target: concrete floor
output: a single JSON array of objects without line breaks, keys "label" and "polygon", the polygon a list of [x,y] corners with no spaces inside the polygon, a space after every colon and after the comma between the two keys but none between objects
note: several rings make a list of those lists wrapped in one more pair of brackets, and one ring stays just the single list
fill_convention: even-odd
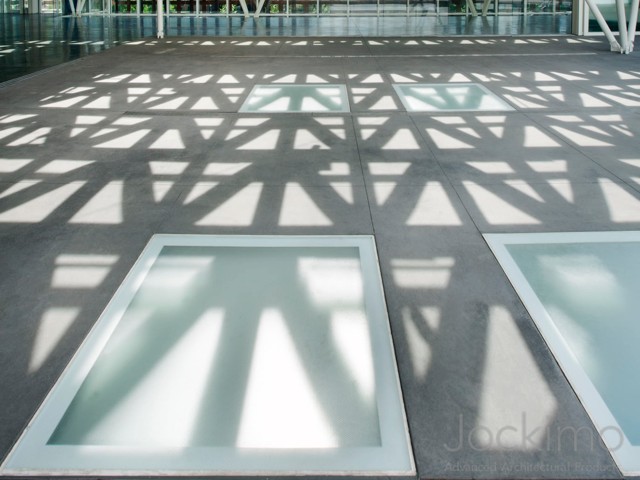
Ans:
[{"label": "concrete floor", "polygon": [[[640,70],[636,55],[614,55],[601,40],[570,37],[232,39],[190,37],[123,45],[0,88],[0,386],[0,457],[4,458],[153,233],[316,234],[369,234],[375,236],[414,451],[420,478],[621,478],[620,473],[483,238],[482,233],[627,230],[640,229]],[[391,83],[468,81],[479,82],[514,106],[513,112],[429,114],[405,112]],[[346,83],[352,112],[344,114],[242,114],[237,112],[254,84]],[[559,433],[568,429],[581,429],[577,438]]]}]

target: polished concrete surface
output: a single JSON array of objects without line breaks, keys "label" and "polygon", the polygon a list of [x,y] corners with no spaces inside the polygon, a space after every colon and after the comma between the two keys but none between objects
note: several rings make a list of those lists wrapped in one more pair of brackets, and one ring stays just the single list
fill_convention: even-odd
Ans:
[{"label": "polished concrete surface", "polygon": [[[571,28],[571,14],[555,16],[545,15],[468,17],[463,15],[432,17],[324,17],[263,17],[258,19],[241,17],[185,16],[170,16],[166,26],[167,37],[186,36],[205,36],[209,37],[232,36],[238,37],[279,36],[303,37],[314,36],[374,36],[493,35],[519,35],[568,34]],[[79,17],[44,15],[13,15],[0,15],[0,83],[113,47],[127,41],[156,36],[156,18],[152,16],[110,16],[95,15]]]},{"label": "polished concrete surface", "polygon": [[[613,54],[601,39],[538,36],[463,38],[434,37],[236,38],[187,37],[130,42],[0,88],[0,365],[0,458],[6,455],[153,233],[375,235],[413,448],[420,478],[621,478],[588,417],[481,235],[490,232],[640,230],[640,113],[640,71],[636,57]],[[347,85],[350,113],[239,113],[240,107],[255,84],[320,84]],[[407,113],[393,84],[478,82],[515,108],[508,112]]]}]

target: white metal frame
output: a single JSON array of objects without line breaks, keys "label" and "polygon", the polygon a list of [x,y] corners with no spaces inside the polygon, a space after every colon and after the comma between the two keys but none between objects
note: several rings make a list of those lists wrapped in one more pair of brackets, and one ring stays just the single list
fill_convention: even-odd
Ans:
[{"label": "white metal frame", "polygon": [[624,437],[622,446],[618,445],[620,438],[612,438],[602,434],[601,437],[622,472],[630,476],[640,475],[640,446],[633,446],[623,432],[612,413],[573,353],[549,314],[508,250],[507,245],[526,244],[632,242],[640,243],[640,231],[629,231],[625,232],[583,232],[504,234],[484,234],[485,239],[531,316],[582,404],[600,433],[606,432],[614,428]]},{"label": "white metal frame", "polygon": [[[250,474],[289,475],[293,474],[350,475],[416,475],[394,353],[375,244],[373,236],[227,236],[205,235],[154,235],[151,239],[96,323],[0,468],[0,475],[19,476],[42,475],[199,475],[246,475]],[[239,449],[224,447],[198,447],[176,448],[100,446],[90,445],[51,445],[47,443],[118,324],[124,313],[164,246],[261,247],[287,248],[292,247],[356,247],[359,252],[364,294],[364,307],[370,327],[371,346],[375,365],[374,371],[379,419],[381,446],[327,449],[290,449],[283,452],[270,449]],[[293,456],[298,464],[304,465],[304,470],[290,470]]]}]

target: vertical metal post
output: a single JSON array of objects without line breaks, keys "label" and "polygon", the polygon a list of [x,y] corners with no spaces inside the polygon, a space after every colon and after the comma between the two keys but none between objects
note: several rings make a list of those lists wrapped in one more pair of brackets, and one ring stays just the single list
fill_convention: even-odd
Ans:
[{"label": "vertical metal post", "polygon": [[633,51],[636,32],[636,24],[638,23],[639,11],[640,0],[632,0],[630,14],[629,18],[628,39],[628,46],[629,52]]},{"label": "vertical metal post", "polygon": [[625,4],[624,0],[616,0],[616,5],[618,20],[618,28],[620,37],[621,53],[629,53],[628,45],[627,24],[625,8]]},{"label": "vertical metal post", "polygon": [[164,38],[164,29],[163,0],[157,0],[157,38],[160,39]]}]

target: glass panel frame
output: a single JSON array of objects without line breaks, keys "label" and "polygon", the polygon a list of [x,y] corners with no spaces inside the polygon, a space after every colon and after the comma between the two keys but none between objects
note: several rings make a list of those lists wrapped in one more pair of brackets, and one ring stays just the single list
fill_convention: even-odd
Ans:
[{"label": "glass panel frame", "polygon": [[263,84],[254,86],[238,111],[244,113],[350,113],[350,108],[346,86],[341,84]]},{"label": "glass panel frame", "polygon": [[[464,83],[433,84],[420,84],[414,83],[398,84],[394,84],[393,87],[405,108],[408,112],[430,112],[432,113],[447,112],[511,111],[515,110],[512,106],[488,89],[483,85],[475,83]],[[446,103],[447,101],[444,96],[450,97],[451,100],[456,100],[456,90],[462,90],[466,88],[470,90],[471,96],[475,96],[480,98],[478,106],[459,106],[465,102],[458,102],[458,105],[452,104],[451,106],[445,105],[441,107],[429,101],[433,96],[437,100],[442,100]],[[422,89],[435,92],[435,95],[429,94],[425,94],[424,99],[419,98],[420,92],[411,92],[411,90]]]},{"label": "glass panel frame", "polygon": [[[160,472],[164,475],[309,474],[416,475],[404,409],[374,239],[370,236],[248,236],[172,235],[164,234],[153,236],[83,343],[0,468],[0,475],[152,475]],[[325,249],[330,254],[332,249],[347,247],[358,252],[364,314],[370,331],[370,342],[374,365],[374,391],[379,423],[379,445],[360,447],[272,449],[206,446],[166,447],[107,445],[51,445],[51,438],[108,342],[117,331],[119,324],[164,248],[185,247],[275,248]]]}]

